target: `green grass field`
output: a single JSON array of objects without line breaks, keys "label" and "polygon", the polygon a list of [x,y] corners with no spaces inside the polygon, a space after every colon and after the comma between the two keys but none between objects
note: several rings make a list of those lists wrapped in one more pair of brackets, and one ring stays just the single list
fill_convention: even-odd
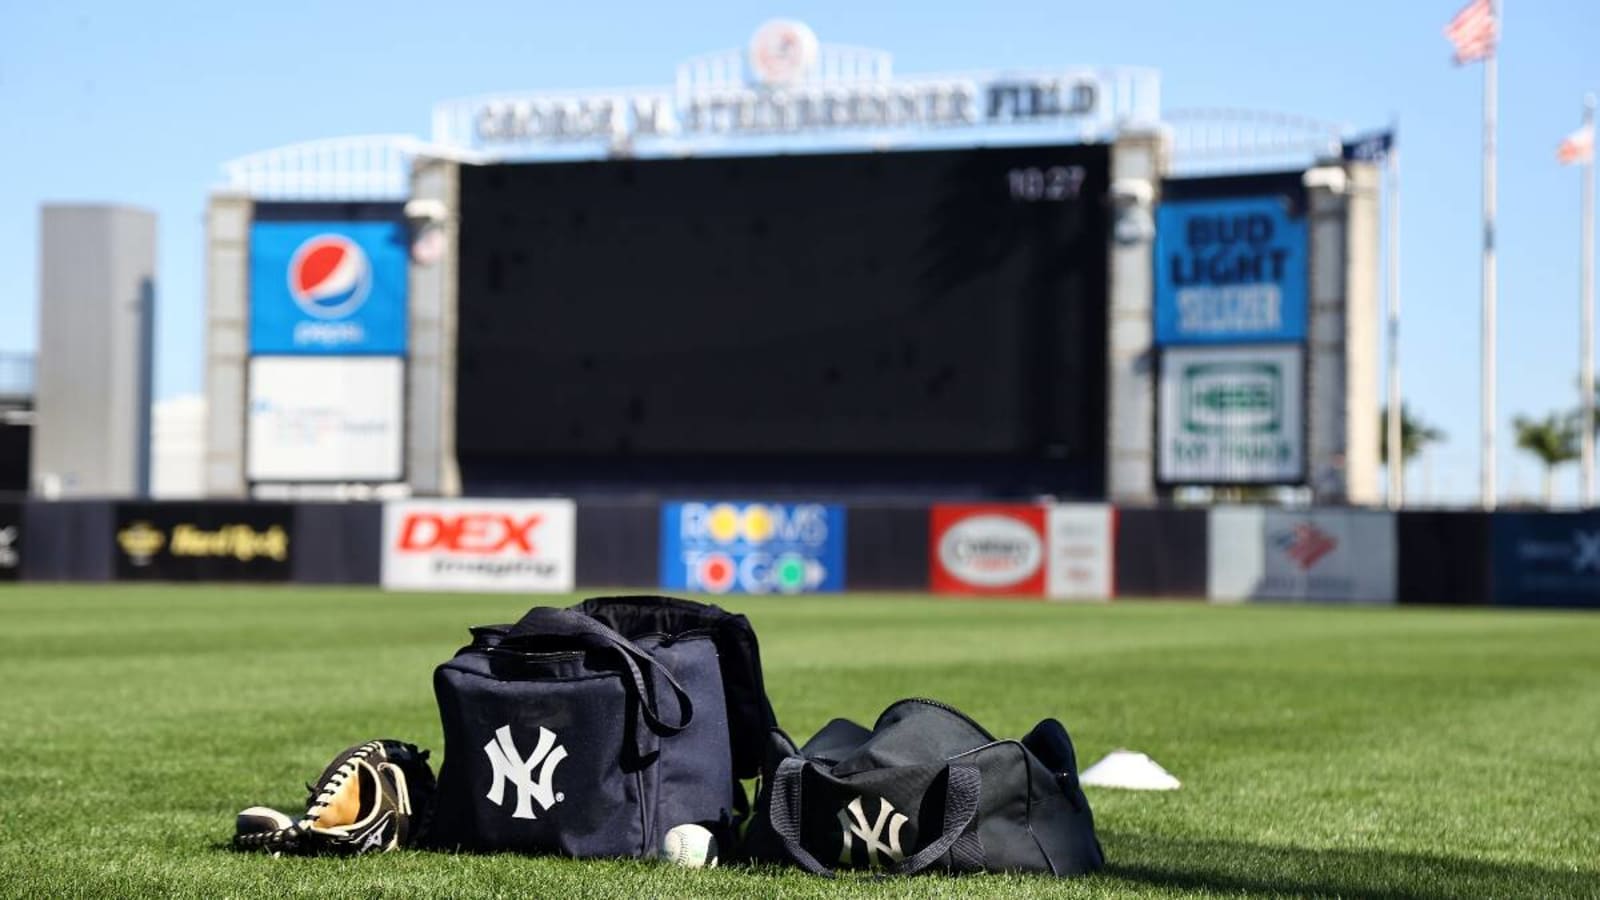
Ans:
[{"label": "green grass field", "polygon": [[1084,765],[1122,745],[1148,752],[1186,782],[1176,793],[1089,792],[1109,862],[1106,872],[1080,881],[1008,876],[819,879],[786,869],[686,871],[655,864],[407,852],[352,860],[274,859],[228,851],[234,811],[256,803],[303,809],[303,787],[338,749],[361,738],[396,736],[440,750],[430,671],[465,641],[467,625],[516,618],[528,599],[305,588],[12,586],[0,589],[0,894],[8,896],[228,897],[952,895],[1085,896],[1332,895],[1372,897],[1600,896],[1600,614],[1149,604],[1074,606],[869,596],[725,601],[753,619],[763,644],[769,690],[782,724],[801,740],[835,714],[869,722],[889,701],[925,695],[957,704],[1001,736],[1019,736],[1042,716],[1060,717],[1074,736]]}]

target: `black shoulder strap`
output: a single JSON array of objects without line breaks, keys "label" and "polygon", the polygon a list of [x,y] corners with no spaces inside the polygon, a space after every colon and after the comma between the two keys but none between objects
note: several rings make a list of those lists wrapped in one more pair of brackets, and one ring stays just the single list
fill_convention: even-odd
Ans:
[{"label": "black shoulder strap", "polygon": [[[662,665],[650,654],[598,621],[580,612],[548,607],[534,607],[506,631],[500,645],[512,649],[550,638],[560,638],[586,648],[614,653],[624,664],[631,677],[640,705],[641,713],[652,729],[671,734],[679,733],[693,721],[692,699],[666,666]],[[663,679],[674,695],[678,713],[677,722],[667,722],[661,717],[655,685],[655,677]],[[646,680],[645,670],[650,670],[651,678]]]},{"label": "black shoulder strap", "polygon": [[717,650],[727,708],[734,775],[743,780],[761,775],[768,732],[778,724],[765,690],[759,646],[753,627],[745,616],[691,600],[655,595],[593,597],[571,608],[626,632],[633,628],[670,633],[699,627],[709,631]]}]

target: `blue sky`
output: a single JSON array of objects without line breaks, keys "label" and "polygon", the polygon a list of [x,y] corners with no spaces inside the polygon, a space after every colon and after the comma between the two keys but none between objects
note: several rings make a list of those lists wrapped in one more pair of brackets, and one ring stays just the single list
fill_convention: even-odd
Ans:
[{"label": "blue sky", "polygon": [[[200,391],[203,341],[203,209],[222,162],[248,152],[312,138],[379,132],[427,133],[434,100],[495,90],[662,84],[687,55],[743,45],[756,25],[776,15],[806,20],[823,41],[887,48],[899,73],[1086,63],[1148,65],[1162,70],[1165,108],[1232,107],[1293,113],[1363,128],[1400,120],[1404,165],[1402,276],[1405,396],[1450,437],[1410,482],[1414,493],[1428,480],[1437,500],[1471,499],[1477,488],[1480,71],[1452,66],[1441,30],[1460,0],[1352,0],[1334,5],[1277,0],[927,3],[881,2],[559,4],[460,0],[450,3],[126,3],[58,1],[0,6],[0,350],[32,349],[36,341],[38,206],[49,201],[112,201],[147,207],[160,215],[157,397]],[[1554,144],[1577,124],[1584,92],[1600,90],[1600,4],[1596,3],[1508,0],[1501,56],[1500,377],[1501,491],[1527,497],[1538,490],[1538,465],[1511,447],[1509,418],[1573,405],[1578,362],[1578,174],[1554,164]],[[1576,477],[1570,465],[1559,483],[1564,496],[1574,496]]]}]

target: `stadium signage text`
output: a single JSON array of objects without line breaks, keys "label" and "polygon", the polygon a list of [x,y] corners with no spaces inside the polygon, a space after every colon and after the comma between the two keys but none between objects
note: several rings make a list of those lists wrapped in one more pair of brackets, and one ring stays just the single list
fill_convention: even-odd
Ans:
[{"label": "stadium signage text", "polygon": [[1396,525],[1393,514],[1383,511],[1339,509],[1290,510],[1237,507],[1215,507],[1210,511],[1208,593],[1212,600],[1230,602],[1253,600],[1395,603],[1397,567]]},{"label": "stadium signage text", "polygon": [[1290,341],[1304,339],[1306,328],[1307,279],[1306,262],[1307,233],[1304,218],[1290,215],[1288,198],[1265,196],[1239,199],[1167,202],[1158,209],[1156,251],[1156,342],[1164,344]]},{"label": "stadium signage text", "polygon": [[453,552],[495,554],[508,550],[530,554],[537,552],[531,535],[543,519],[538,515],[523,517],[501,514],[462,515],[454,517],[415,512],[405,518],[398,544],[401,550],[411,552],[441,549]]},{"label": "stadium signage text", "polygon": [[256,356],[249,361],[246,471],[252,482],[353,481],[386,482],[403,478],[404,368],[400,357],[308,357]]},{"label": "stadium signage text", "polygon": [[1114,562],[1115,510],[1106,504],[1062,504],[1049,507],[1047,518],[1047,595],[1053,599],[1107,600],[1115,594]]},{"label": "stadium signage text", "polygon": [[259,532],[247,524],[232,524],[209,530],[184,522],[173,528],[170,544],[170,552],[177,557],[224,557],[246,562],[261,557],[279,561],[287,561],[289,540],[287,530],[277,524]]},{"label": "stadium signage text", "polygon": [[442,102],[435,108],[435,142],[495,153],[594,143],[627,152],[650,140],[681,148],[697,141],[766,136],[1079,123],[1103,139],[1119,121],[1156,121],[1156,74],[1149,71],[1083,69],[891,76],[889,55],[881,51],[818,44],[816,35],[802,23],[778,19],[760,27],[744,52],[732,50],[693,59],[680,66],[675,86],[637,90],[505,95]]},{"label": "stadium signage text", "polygon": [[1600,515],[1593,513],[1552,514],[1520,513],[1503,513],[1494,517],[1492,525],[1493,545],[1492,581],[1495,603],[1503,605],[1600,607]]},{"label": "stadium signage text", "polygon": [[571,591],[575,577],[575,504],[569,500],[533,500],[527,501],[411,500],[384,504],[384,543],[381,583],[392,589],[444,589],[558,592]]},{"label": "stadium signage text", "polygon": [[117,549],[115,567],[118,577],[165,580],[288,580],[292,558],[291,507],[281,504],[129,503],[118,504],[114,539]]},{"label": "stadium signage text", "polygon": [[1043,556],[1042,541],[1034,530],[1012,518],[986,514],[968,519],[947,530],[939,545],[939,559],[951,574],[972,584],[984,587],[1002,587],[1011,585],[1032,575],[1040,566]]},{"label": "stadium signage text", "polygon": [[1299,347],[1260,347],[1228,348],[1169,348],[1161,354],[1158,473],[1160,480],[1170,483],[1266,483],[1295,481],[1303,477],[1302,352]]},{"label": "stadium signage text", "polygon": [[845,512],[842,507],[812,503],[792,504],[698,501],[662,504],[660,562],[664,587],[712,593],[787,593],[838,591],[844,588],[844,559]]},{"label": "stadium signage text", "polygon": [[503,142],[621,140],[633,137],[713,136],[795,134],[820,131],[1021,124],[1042,120],[1082,117],[1094,113],[1098,94],[1097,84],[1087,79],[1038,78],[988,83],[966,81],[888,86],[800,87],[778,91],[759,89],[725,89],[689,98],[679,106],[669,95],[581,98],[530,98],[489,101],[478,111],[475,122],[476,137],[485,146]]},{"label": "stadium signage text", "polygon": [[979,505],[936,505],[930,514],[931,560],[930,586],[938,593],[1044,594],[1046,586],[1046,508],[1041,506]]},{"label": "stadium signage text", "polygon": [[403,354],[407,345],[407,267],[410,235],[398,209],[393,210],[389,221],[255,221],[250,230],[250,344],[252,353],[308,355]]}]

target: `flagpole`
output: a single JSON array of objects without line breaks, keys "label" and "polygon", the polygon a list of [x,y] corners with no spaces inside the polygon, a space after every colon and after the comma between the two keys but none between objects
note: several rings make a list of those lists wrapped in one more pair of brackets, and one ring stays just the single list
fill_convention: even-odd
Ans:
[{"label": "flagpole", "polygon": [[[1495,377],[1496,266],[1495,251],[1496,176],[1495,157],[1496,144],[1497,70],[1498,47],[1494,47],[1484,59],[1483,118],[1483,213],[1481,363],[1481,420],[1482,436],[1481,459],[1481,504],[1491,511],[1496,506],[1495,421]],[[1502,4],[1490,0],[1490,7],[1499,35],[1503,35]]]},{"label": "flagpole", "polygon": [[1583,413],[1581,444],[1581,502],[1585,507],[1594,505],[1595,424],[1594,367],[1594,171],[1593,132],[1596,100],[1592,93],[1585,97],[1583,125],[1590,137],[1589,151],[1581,170],[1580,282],[1581,324],[1581,371],[1580,375],[1581,409]]},{"label": "flagpole", "polygon": [[1397,145],[1390,148],[1388,159],[1389,190],[1387,270],[1387,290],[1388,408],[1387,412],[1388,482],[1388,505],[1390,509],[1400,509],[1404,503],[1404,450],[1402,438],[1401,399],[1399,357],[1399,223],[1400,195],[1399,150]]}]

